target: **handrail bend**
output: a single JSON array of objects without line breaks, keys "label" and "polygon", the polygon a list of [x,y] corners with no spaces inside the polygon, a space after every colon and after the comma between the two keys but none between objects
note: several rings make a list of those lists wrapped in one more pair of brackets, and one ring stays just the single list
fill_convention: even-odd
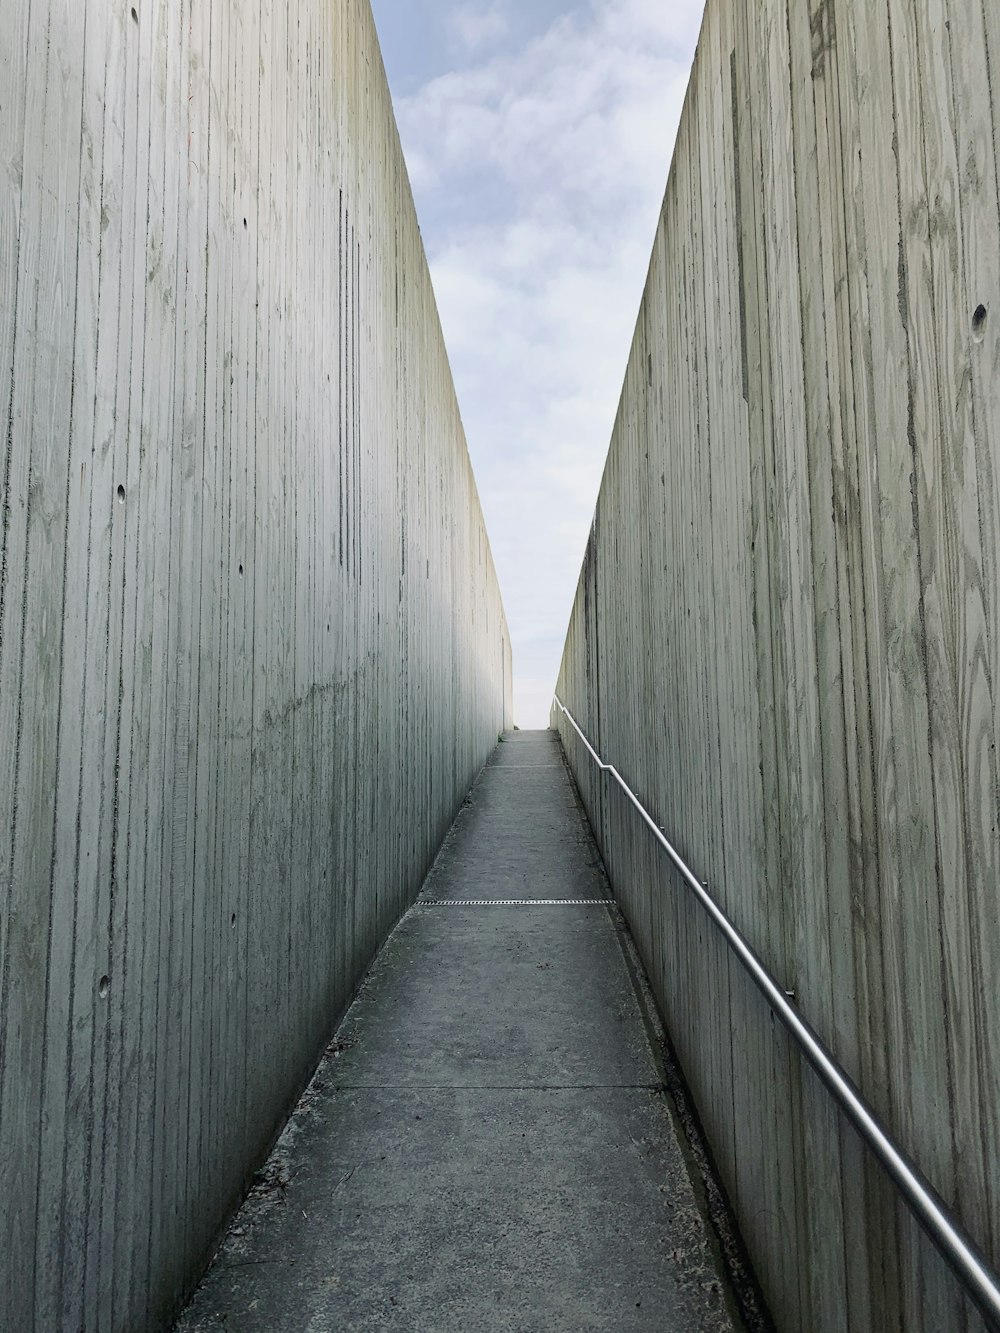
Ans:
[{"label": "handrail bend", "polygon": [[865,1099],[810,1024],[801,1016],[782,987],[772,977],[750,944],[710,894],[706,883],[699,880],[612,764],[603,761],[557,694],[553,699],[573,727],[598,769],[613,777],[717,928],[831,1094],[897,1186],[912,1213],[957,1276],[961,1284],[993,1329],[1000,1330],[1000,1281],[975,1244],[955,1220],[926,1178],[886,1131]]}]

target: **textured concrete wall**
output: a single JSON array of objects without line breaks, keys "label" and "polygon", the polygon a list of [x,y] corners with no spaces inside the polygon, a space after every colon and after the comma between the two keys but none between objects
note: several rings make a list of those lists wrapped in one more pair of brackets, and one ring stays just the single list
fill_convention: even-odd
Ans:
[{"label": "textured concrete wall", "polygon": [[[709,0],[560,678],[559,692],[604,755],[622,770],[982,1246],[1000,1262],[1000,848],[996,743],[1000,734],[1000,215],[998,205],[1000,6],[949,0]],[[783,1330],[960,1330],[974,1326],[943,1263],[923,1240],[705,921],[664,870],[621,800],[600,784],[564,723],[560,727],[614,880],[645,957],[764,1285]]]},{"label": "textured concrete wall", "polygon": [[138,1329],[162,1326],[193,1278],[381,939],[412,897],[457,806],[510,714],[509,642],[367,0],[138,1],[0,0],[0,514],[0,1324],[5,1329]]}]

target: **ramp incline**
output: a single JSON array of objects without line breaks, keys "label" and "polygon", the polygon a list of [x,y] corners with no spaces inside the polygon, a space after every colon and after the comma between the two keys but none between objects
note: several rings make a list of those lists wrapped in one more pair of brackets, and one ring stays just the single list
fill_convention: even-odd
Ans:
[{"label": "ramp incline", "polygon": [[729,1333],[739,1327],[687,1167],[620,919],[553,731],[507,734],[461,809],[417,903],[393,932],[177,1329],[183,1333],[218,1329],[328,1331],[345,1329],[676,1330],[680,1333]]}]

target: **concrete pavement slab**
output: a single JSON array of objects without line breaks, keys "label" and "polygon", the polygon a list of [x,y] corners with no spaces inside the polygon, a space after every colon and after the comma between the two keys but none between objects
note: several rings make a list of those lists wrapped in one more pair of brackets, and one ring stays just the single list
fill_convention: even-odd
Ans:
[{"label": "concrete pavement slab", "polygon": [[687,1333],[729,1328],[720,1280],[710,1264],[701,1216],[694,1204],[663,1093],[647,1089],[548,1090],[340,1090],[330,1081],[320,1089],[281,1146],[272,1174],[229,1236],[179,1329],[199,1333],[224,1327],[255,1333],[284,1329],[323,1333],[357,1329],[450,1330],[682,1330]]},{"label": "concrete pavement slab", "polygon": [[661,1081],[640,1021],[634,988],[614,939],[607,907],[475,907],[415,908],[394,932],[374,973],[368,979],[340,1031],[349,1046],[337,1067],[338,1081],[386,1086],[536,1086],[651,1085]]}]

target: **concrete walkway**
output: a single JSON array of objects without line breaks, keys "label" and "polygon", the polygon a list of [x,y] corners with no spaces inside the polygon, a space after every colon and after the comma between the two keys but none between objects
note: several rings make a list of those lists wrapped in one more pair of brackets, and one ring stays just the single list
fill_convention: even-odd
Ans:
[{"label": "concrete walkway", "polygon": [[[736,1329],[680,1147],[618,915],[606,902],[608,884],[553,732],[517,732],[499,745],[455,822],[417,904],[394,931],[178,1329],[319,1333],[347,1330],[597,1330],[705,1333]],[[462,899],[587,899],[584,905],[466,906]]]}]

